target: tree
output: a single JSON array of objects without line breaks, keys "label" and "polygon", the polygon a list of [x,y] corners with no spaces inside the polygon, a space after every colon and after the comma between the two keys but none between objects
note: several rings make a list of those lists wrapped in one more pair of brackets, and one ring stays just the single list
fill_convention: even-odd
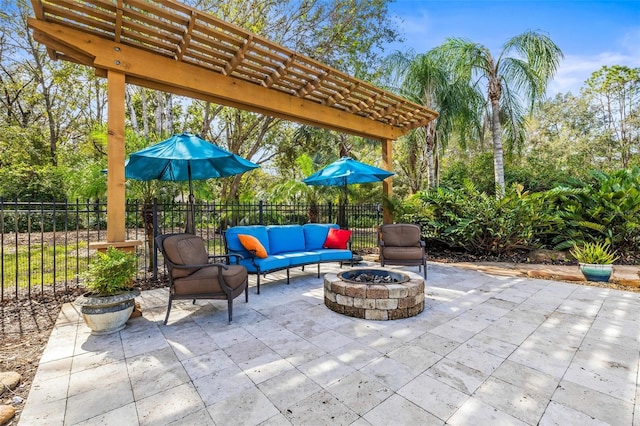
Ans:
[{"label": "tree", "polygon": [[397,52],[386,59],[386,65],[395,77],[392,81],[397,85],[399,93],[417,103],[439,112],[440,116],[423,127],[416,129],[403,139],[399,164],[408,177],[410,193],[413,194],[424,188],[425,168],[428,173],[428,187],[433,188],[436,183],[436,170],[434,156],[438,147],[442,148],[446,146],[454,131],[460,136],[458,140],[462,143],[469,137],[477,137],[481,130],[478,109],[482,104],[482,97],[465,81],[452,74],[444,63],[440,62],[434,53],[416,55],[411,52],[407,55]]},{"label": "tree", "polygon": [[583,92],[589,99],[596,110],[598,116],[603,122],[605,131],[615,147],[623,168],[628,168],[632,153],[637,153],[640,146],[640,68],[630,68],[625,66],[615,65],[610,67],[605,66],[593,73],[587,81]]},{"label": "tree", "polygon": [[486,106],[486,117],[490,124],[493,144],[494,162],[494,174],[497,196],[503,196],[505,183],[504,174],[503,131],[510,150],[522,146],[524,139],[524,110],[521,104],[521,96],[528,102],[530,112],[538,101],[544,98],[548,82],[553,76],[563,55],[560,49],[547,35],[529,31],[509,39],[496,58],[486,46],[463,39],[455,38],[447,39],[444,44],[434,50],[433,54],[442,64],[449,64],[454,75],[464,79],[481,91],[483,85],[487,93]]}]

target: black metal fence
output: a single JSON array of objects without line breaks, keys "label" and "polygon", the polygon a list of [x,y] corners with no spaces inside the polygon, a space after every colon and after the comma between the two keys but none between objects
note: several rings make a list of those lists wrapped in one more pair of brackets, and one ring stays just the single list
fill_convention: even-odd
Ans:
[{"label": "black metal fence", "polygon": [[[86,268],[94,252],[89,243],[106,240],[106,203],[102,201],[51,202],[9,201],[0,198],[0,301],[12,298],[30,298],[45,292],[66,293],[80,285],[80,275]],[[212,254],[224,254],[223,231],[234,225],[270,224],[338,223],[352,230],[351,247],[356,254],[375,251],[377,244],[377,228],[382,222],[382,207],[377,204],[358,204],[343,206],[332,204],[278,204],[260,201],[253,203],[195,203],[196,234],[205,239]],[[157,273],[157,257],[152,243],[154,235],[183,231],[187,208],[185,203],[154,203],[128,202],[126,208],[126,239],[144,241],[137,251],[140,263],[138,279],[155,277]]]}]

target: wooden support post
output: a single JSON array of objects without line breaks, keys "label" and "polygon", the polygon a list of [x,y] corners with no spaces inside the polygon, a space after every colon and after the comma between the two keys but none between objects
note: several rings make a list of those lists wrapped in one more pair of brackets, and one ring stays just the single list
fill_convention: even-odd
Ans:
[{"label": "wooden support post", "polygon": [[[389,171],[393,171],[392,164],[392,139],[382,139],[382,168]],[[389,200],[392,196],[393,191],[392,184],[392,176],[383,180],[383,196]],[[393,215],[387,205],[383,204],[383,223],[386,224],[393,223]]]},{"label": "wooden support post", "polygon": [[108,83],[108,123],[107,146],[107,157],[108,161],[107,170],[107,242],[112,243],[125,241],[125,212],[126,208],[125,193],[125,174],[124,170],[125,156],[125,74],[109,70],[107,75]]}]

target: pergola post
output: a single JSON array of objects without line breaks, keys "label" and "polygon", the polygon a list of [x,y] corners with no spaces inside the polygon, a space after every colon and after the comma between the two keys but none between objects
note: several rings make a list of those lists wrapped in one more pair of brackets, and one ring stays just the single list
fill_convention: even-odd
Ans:
[{"label": "pergola post", "polygon": [[[381,139],[382,157],[382,168],[389,171],[392,171],[392,139]],[[392,177],[389,177],[383,180],[383,197],[389,200],[392,196],[393,191],[392,184]],[[388,206],[383,204],[383,223],[386,224],[393,223],[393,215]]]},{"label": "pergola post", "polygon": [[125,195],[125,173],[124,169],[125,157],[125,74],[113,71],[108,71],[108,108],[107,157],[108,161],[107,170],[107,243],[123,242],[125,238],[125,210],[126,206]]},{"label": "pergola post", "polygon": [[89,246],[102,252],[112,245],[124,251],[134,252],[136,246],[141,245],[142,241],[134,240],[125,240],[126,232],[125,163],[125,74],[110,69],[107,73],[108,89],[107,87],[108,107],[107,138],[107,241],[93,243]]}]

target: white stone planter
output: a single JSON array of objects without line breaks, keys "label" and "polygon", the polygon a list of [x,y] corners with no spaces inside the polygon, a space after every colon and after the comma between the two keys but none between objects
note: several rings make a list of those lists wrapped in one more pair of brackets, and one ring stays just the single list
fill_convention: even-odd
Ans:
[{"label": "white stone planter", "polygon": [[74,303],[81,307],[81,311],[85,324],[92,330],[92,334],[100,335],[113,333],[123,329],[134,308],[135,302],[135,297],[139,295],[139,291],[134,290],[125,292],[112,296],[97,296],[87,293],[77,298]]}]

